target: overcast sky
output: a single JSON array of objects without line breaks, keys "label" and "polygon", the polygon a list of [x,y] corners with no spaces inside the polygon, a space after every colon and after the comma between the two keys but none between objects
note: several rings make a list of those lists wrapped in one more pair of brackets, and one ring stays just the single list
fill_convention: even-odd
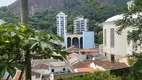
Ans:
[{"label": "overcast sky", "polygon": [[3,6],[7,6],[12,3],[16,1],[17,0],[0,0],[0,7]]}]

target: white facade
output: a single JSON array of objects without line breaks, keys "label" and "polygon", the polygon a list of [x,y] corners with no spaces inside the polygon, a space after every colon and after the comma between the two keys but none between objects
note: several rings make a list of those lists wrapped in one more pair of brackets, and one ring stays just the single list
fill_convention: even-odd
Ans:
[{"label": "white facade", "polygon": [[32,69],[32,71],[43,74],[50,74],[51,73],[50,69]]},{"label": "white facade", "polygon": [[74,32],[75,34],[79,34],[83,33],[84,30],[86,33],[87,29],[87,24],[88,20],[86,19],[83,18],[85,17],[78,17],[74,20],[73,24],[74,22]]},{"label": "white facade", "polygon": [[32,76],[32,80],[42,80],[40,78],[36,78],[36,76]]},{"label": "white facade", "polygon": [[57,27],[57,35],[63,37],[64,38],[66,34],[67,30],[66,31],[67,23],[67,15],[64,14],[66,13],[60,12],[57,16],[56,14]]},{"label": "white facade", "polygon": [[[116,26],[115,22],[117,18],[113,17],[111,18],[110,18],[105,22],[103,24],[103,51],[106,57],[107,55],[109,60],[110,59],[112,58],[111,55],[113,55],[114,60],[117,60],[115,59],[119,57],[117,56],[126,56],[128,54],[132,54],[132,51],[134,51],[132,41],[129,45],[127,39],[128,31],[132,31],[133,29],[130,27],[129,27],[125,29],[121,32],[121,35],[118,35],[117,32],[116,32],[119,27],[117,26]],[[119,15],[115,16],[117,17]],[[122,17],[121,15],[120,19]],[[110,56],[108,56],[109,54]]]},{"label": "white facade", "polygon": [[[108,59],[111,60],[112,60],[113,57],[113,60],[118,60],[122,58],[128,54],[131,55],[134,50],[135,52],[135,44],[132,42],[131,41],[129,45],[127,39],[128,31],[132,32],[131,31],[136,29],[137,28],[133,28],[130,26],[124,29],[121,33],[121,35],[118,35],[116,31],[118,30],[119,26],[116,26],[115,22],[118,20],[119,20],[123,19],[124,15],[125,14],[120,14],[122,15],[117,15],[110,18],[106,20],[103,24],[103,54],[104,52],[105,56],[108,56]],[[130,8],[134,5],[134,1],[132,0],[127,3],[129,11],[130,10],[131,10]],[[138,17],[138,15],[137,14],[133,14],[132,17],[134,19]],[[138,47],[137,50],[137,52],[142,51],[142,47]]]}]

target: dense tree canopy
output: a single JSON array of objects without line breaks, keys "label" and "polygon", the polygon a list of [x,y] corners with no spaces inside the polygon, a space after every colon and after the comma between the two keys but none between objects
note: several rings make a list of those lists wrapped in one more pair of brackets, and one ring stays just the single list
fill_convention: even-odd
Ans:
[{"label": "dense tree canopy", "polygon": [[114,74],[112,74],[108,71],[101,71],[99,72],[95,72],[91,74],[88,74],[81,76],[68,77],[64,77],[60,79],[57,80],[133,80],[133,78],[132,77],[127,75],[128,76],[118,76]]},{"label": "dense tree canopy", "polygon": [[[14,24],[5,24],[0,26],[0,34],[1,32],[0,39],[0,64],[1,62],[0,69],[0,78],[2,78],[5,72],[8,72],[12,78],[15,74],[17,69],[22,70],[22,71],[26,68],[24,67],[28,67],[29,70],[31,70],[31,64],[27,64],[27,60],[32,58],[31,53],[35,53],[35,55],[39,56],[36,58],[48,58],[52,57],[56,59],[60,59],[63,60],[63,58],[67,53],[67,52],[63,50],[62,45],[61,47],[60,43],[62,40],[63,39],[59,37],[48,33],[46,32],[48,31],[36,30],[30,26],[26,25]],[[27,59],[27,54],[31,54],[28,57]],[[58,44],[54,42],[54,41],[58,41]]]}]

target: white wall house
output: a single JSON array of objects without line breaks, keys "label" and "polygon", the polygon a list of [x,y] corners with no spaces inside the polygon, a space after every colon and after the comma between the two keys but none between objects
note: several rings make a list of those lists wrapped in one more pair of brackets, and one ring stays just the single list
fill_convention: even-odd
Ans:
[{"label": "white wall house", "polygon": [[51,62],[49,63],[50,69],[49,67],[50,72],[57,73],[63,73],[70,72],[70,68],[69,65],[66,64],[66,62],[62,61],[58,62]]},{"label": "white wall house", "polygon": [[69,69],[71,69],[69,65],[64,61],[57,60],[51,59],[46,59],[44,60],[32,60],[32,71],[39,73],[43,74],[42,75],[46,74],[57,73],[64,73],[72,71]]}]

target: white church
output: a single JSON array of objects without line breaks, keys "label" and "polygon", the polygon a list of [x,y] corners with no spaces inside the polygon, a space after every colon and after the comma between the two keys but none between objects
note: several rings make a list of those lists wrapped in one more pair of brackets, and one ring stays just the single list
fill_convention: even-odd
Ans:
[{"label": "white church", "polygon": [[[123,14],[119,15],[117,15],[110,18],[106,20],[103,24],[103,55],[106,56],[107,56],[108,60],[113,61],[118,61],[118,60],[123,58],[127,56],[127,55],[131,55],[134,50],[135,44],[132,42],[129,43],[131,44],[128,44],[127,39],[128,31],[132,31],[133,30],[132,27],[128,27],[121,32],[121,35],[118,35],[117,32],[116,32],[119,27],[120,26],[116,26],[115,22],[118,20],[123,19]],[[131,1],[127,3],[128,7],[128,10],[131,6],[132,4],[133,6],[133,1]],[[142,52],[142,47],[140,47],[142,46],[138,47],[137,51]],[[131,17],[136,18],[137,18],[137,15],[134,15]]]}]

